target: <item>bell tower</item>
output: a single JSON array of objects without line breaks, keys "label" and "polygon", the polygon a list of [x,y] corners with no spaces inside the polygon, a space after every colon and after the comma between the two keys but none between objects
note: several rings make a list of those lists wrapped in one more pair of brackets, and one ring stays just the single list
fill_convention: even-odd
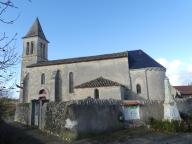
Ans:
[{"label": "bell tower", "polygon": [[[25,102],[26,92],[27,90],[24,91],[24,83],[26,75],[29,77],[30,77],[30,75],[27,71],[26,67],[32,64],[34,64],[48,60],[48,45],[49,41],[47,40],[45,36],[38,18],[36,18],[36,19],[31,27],[27,33],[23,38],[23,51],[22,58],[21,75],[21,85],[23,85],[23,92],[20,92],[20,98],[23,99],[22,101]],[[25,89],[27,89],[26,87]]]},{"label": "bell tower", "polygon": [[38,18],[36,18],[35,22],[33,24],[30,29],[27,33],[23,38],[23,56],[22,54],[23,62],[23,66],[25,67],[29,65],[44,61],[47,61],[48,57],[48,43],[49,43],[44,34],[42,29]]}]

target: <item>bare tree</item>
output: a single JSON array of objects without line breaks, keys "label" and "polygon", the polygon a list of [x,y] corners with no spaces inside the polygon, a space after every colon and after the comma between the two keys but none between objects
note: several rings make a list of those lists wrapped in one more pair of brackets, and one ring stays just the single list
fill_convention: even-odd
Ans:
[{"label": "bare tree", "polygon": [[[13,89],[13,84],[12,84],[9,83],[12,78],[15,76],[15,72],[14,67],[17,63],[19,59],[19,56],[16,51],[16,47],[15,47],[14,43],[16,39],[17,33],[13,34],[13,36],[9,37],[6,34],[6,32],[0,32],[0,95],[5,92],[9,89]],[[9,12],[10,9],[18,9],[18,8],[15,4],[14,0],[0,0],[0,23],[5,24],[14,24],[14,22],[18,19],[19,15],[17,15],[13,18],[7,18],[5,14]],[[9,86],[7,88],[8,82],[9,84]]]}]

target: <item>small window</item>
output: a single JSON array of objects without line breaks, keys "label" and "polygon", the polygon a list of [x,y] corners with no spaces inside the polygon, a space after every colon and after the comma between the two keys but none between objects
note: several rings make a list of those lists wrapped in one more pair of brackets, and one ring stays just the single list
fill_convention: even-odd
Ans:
[{"label": "small window", "polygon": [[137,84],[136,87],[137,94],[141,94],[141,88],[140,84]]},{"label": "small window", "polygon": [[42,45],[44,44],[40,43],[40,48],[44,47]]},{"label": "small window", "polygon": [[45,75],[44,72],[41,76],[41,84],[45,84]]},{"label": "small window", "polygon": [[31,45],[30,54],[33,54],[34,46],[34,42],[31,42]]},{"label": "small window", "polygon": [[26,55],[29,55],[29,42],[27,42],[26,53]]},{"label": "small window", "polygon": [[42,44],[41,42],[41,57],[44,58],[45,58],[46,53],[45,55],[46,52],[45,51],[45,44]]},{"label": "small window", "polygon": [[95,99],[99,99],[99,91],[100,90],[96,89],[94,91],[94,97]]},{"label": "small window", "polygon": [[45,44],[43,44],[43,58],[45,58]]},{"label": "small window", "polygon": [[69,93],[73,93],[74,92],[74,88],[73,83],[74,85],[73,78],[73,72],[70,72],[69,75]]}]

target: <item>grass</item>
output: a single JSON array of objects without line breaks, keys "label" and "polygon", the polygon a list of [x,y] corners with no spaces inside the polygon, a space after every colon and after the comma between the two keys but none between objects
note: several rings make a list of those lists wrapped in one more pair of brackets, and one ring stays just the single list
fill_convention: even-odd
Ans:
[{"label": "grass", "polygon": [[71,142],[75,141],[76,137],[77,137],[74,132],[66,131],[61,133],[60,132],[59,136],[61,139],[66,141],[70,143],[73,143]]}]

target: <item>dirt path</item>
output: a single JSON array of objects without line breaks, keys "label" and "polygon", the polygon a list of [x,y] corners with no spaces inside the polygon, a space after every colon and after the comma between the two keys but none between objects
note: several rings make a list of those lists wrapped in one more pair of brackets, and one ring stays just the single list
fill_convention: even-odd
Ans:
[{"label": "dirt path", "polygon": [[[192,133],[183,133],[169,134],[154,132],[147,129],[139,128],[141,129],[124,130],[108,134],[98,136],[87,139],[79,140],[72,143],[79,144],[191,144],[192,142]],[[23,126],[23,125],[16,123],[6,123],[2,122],[1,124],[0,122],[0,144],[66,144],[68,143],[61,140],[54,136],[49,135],[40,131],[40,130]]]}]

